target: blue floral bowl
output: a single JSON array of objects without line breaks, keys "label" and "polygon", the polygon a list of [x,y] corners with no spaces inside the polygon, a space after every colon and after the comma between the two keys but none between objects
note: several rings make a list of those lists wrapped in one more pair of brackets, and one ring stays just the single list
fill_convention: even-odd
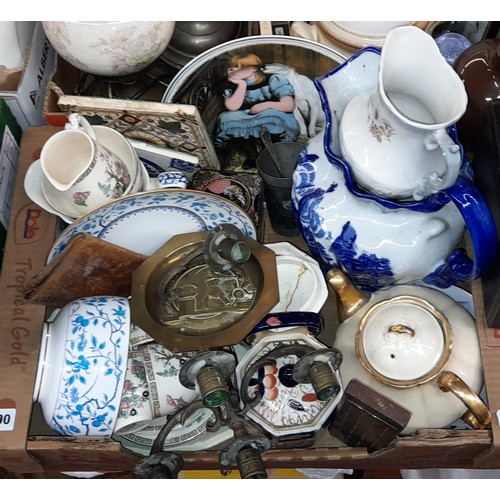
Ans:
[{"label": "blue floral bowl", "polygon": [[74,300],[61,309],[53,321],[45,323],[43,327],[39,361],[33,397],[34,401],[40,404],[45,421],[53,430],[62,435],[108,437],[112,435],[118,414],[125,376],[130,333],[131,319],[128,299],[114,296],[93,296]]}]

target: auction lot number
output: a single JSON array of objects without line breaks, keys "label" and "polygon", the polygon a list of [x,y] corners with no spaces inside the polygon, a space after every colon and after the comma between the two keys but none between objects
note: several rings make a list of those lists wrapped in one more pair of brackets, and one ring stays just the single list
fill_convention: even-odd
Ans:
[{"label": "auction lot number", "polygon": [[0,431],[10,431],[14,429],[14,425],[16,413],[16,409],[6,409],[2,408],[0,411]]}]

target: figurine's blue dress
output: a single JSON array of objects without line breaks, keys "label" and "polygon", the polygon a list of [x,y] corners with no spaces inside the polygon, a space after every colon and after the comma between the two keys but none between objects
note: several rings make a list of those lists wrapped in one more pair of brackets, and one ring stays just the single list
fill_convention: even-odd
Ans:
[{"label": "figurine's blue dress", "polygon": [[[286,78],[280,75],[271,75],[265,81],[259,84],[248,85],[243,104],[239,110],[222,112],[219,118],[214,142],[217,147],[223,146],[230,140],[236,138],[247,139],[251,137],[260,138],[262,127],[266,127],[270,134],[279,136],[282,141],[294,141],[298,138],[300,131],[299,125],[292,112],[287,113],[273,109],[265,110],[257,114],[250,114],[249,110],[256,103],[271,101],[278,101],[285,96],[295,96],[293,87]],[[223,99],[230,97],[237,86],[228,81],[228,87],[223,90]]]}]

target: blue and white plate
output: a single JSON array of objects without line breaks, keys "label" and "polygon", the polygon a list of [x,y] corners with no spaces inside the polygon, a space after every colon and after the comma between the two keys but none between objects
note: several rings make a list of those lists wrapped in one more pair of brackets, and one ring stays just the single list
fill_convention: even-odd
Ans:
[{"label": "blue and white plate", "polygon": [[66,247],[70,238],[79,232],[88,234],[130,250],[149,256],[175,235],[212,230],[216,226],[223,223],[233,224],[247,236],[256,239],[256,230],[253,221],[243,209],[225,198],[209,193],[199,191],[182,189],[171,189],[137,193],[104,205],[81,217],[65,229],[56,240],[48,258],[48,263],[62,252]]}]

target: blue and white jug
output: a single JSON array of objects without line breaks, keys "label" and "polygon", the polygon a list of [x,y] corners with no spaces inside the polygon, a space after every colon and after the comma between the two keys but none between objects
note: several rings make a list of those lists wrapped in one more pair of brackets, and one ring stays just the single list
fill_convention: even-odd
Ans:
[{"label": "blue and white jug", "polygon": [[[471,165],[457,138],[455,124],[445,120],[445,126],[436,126],[437,134],[431,129],[428,143],[440,152],[443,170],[434,178],[436,182],[431,190],[414,196],[388,196],[380,189],[369,192],[370,185],[360,186],[353,173],[352,165],[343,157],[340,136],[344,111],[356,97],[376,93],[379,85],[381,54],[379,49],[369,47],[359,51],[344,63],[315,81],[327,119],[324,131],[311,139],[301,154],[293,176],[292,201],[302,234],[312,254],[325,268],[340,268],[358,288],[371,291],[396,285],[422,282],[443,288],[475,279],[492,263],[497,251],[497,236],[492,216],[481,194],[474,185]],[[381,168],[385,170],[379,178],[393,180],[390,171],[408,166],[411,173],[417,172],[413,156],[401,164],[401,143],[393,147],[399,163],[390,160],[390,140],[385,144],[389,152],[385,162],[372,164],[370,168]],[[425,43],[412,53],[411,61],[422,71],[434,49]],[[349,124],[343,124],[344,143],[349,130],[369,125],[368,116],[363,117],[364,122],[353,125],[351,114]],[[457,247],[462,241],[468,229],[474,257],[470,258],[465,250]],[[460,116],[463,102],[454,108],[454,116]],[[412,26],[397,29],[422,31]],[[364,154],[378,159],[369,149]],[[463,98],[459,87],[457,93],[459,99]]]}]

